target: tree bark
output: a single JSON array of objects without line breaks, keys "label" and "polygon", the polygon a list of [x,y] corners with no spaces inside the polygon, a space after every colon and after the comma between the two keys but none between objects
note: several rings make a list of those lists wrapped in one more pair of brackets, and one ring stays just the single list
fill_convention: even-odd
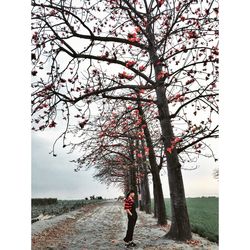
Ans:
[{"label": "tree bark", "polygon": [[129,181],[129,171],[128,170],[124,170],[124,190],[125,196],[127,194],[130,188]]},{"label": "tree bark", "polygon": [[144,182],[143,178],[140,182],[140,190],[141,198],[140,207],[140,211],[145,211],[145,195],[144,188],[144,184],[143,180]]},{"label": "tree bark", "polygon": [[129,175],[130,190],[134,190],[135,194],[135,203],[138,208],[138,195],[137,191],[136,174],[135,158],[134,155],[134,142],[131,138],[131,140],[129,140],[129,144],[130,154],[131,159],[134,164],[135,165],[130,166],[129,171],[130,174]]},{"label": "tree bark", "polygon": [[[171,202],[172,220],[171,227],[169,232],[166,236],[173,239],[180,240],[188,240],[192,238],[190,225],[186,202],[183,182],[181,170],[181,165],[179,162],[178,155],[175,147],[172,152],[173,153],[166,152],[167,160],[167,164],[169,185]],[[160,85],[156,87],[157,103],[162,134],[165,150],[171,146],[171,141],[174,136],[169,113],[168,105],[165,93],[165,89],[164,85]]]},{"label": "tree bark", "polygon": [[[138,197],[138,202],[139,210],[142,211],[144,210],[142,202],[142,183],[140,175],[142,166],[142,160],[137,154],[135,155],[137,167],[137,181],[136,179],[137,183]],[[138,151],[138,153],[142,151],[142,150],[140,146],[139,139],[136,139],[135,142],[136,148]]]},{"label": "tree bark", "polygon": [[144,209],[147,214],[151,214],[151,200],[149,186],[148,179],[148,175],[146,166],[144,164],[144,168],[143,185],[143,203]]},{"label": "tree bark", "polygon": [[147,146],[149,149],[149,156],[148,156],[150,164],[152,176],[153,178],[153,188],[155,204],[155,214],[153,215],[156,215],[158,219],[158,224],[163,225],[167,224],[167,219],[165,205],[162,188],[160,177],[158,164],[157,163],[153,145],[149,129],[148,128],[144,114],[141,105],[140,101],[138,101],[138,107],[139,113],[142,119],[142,124],[145,124],[144,130],[145,138]]},{"label": "tree bark", "polygon": [[142,162],[141,160],[140,165],[141,167],[140,172],[143,173],[143,177],[139,179],[141,179],[141,188],[142,210],[146,212],[147,214],[151,214],[151,202],[149,186],[148,179],[148,169],[146,161],[147,161],[147,157],[145,151],[145,143],[144,139],[142,139],[140,145],[142,147],[140,147],[142,155]]},{"label": "tree bark", "polygon": [[[172,221],[170,231],[166,236],[173,239],[182,240],[188,240],[192,238],[191,231],[186,203],[184,188],[181,170],[181,165],[180,165],[176,148],[174,148],[171,154],[167,152],[167,148],[171,146],[171,140],[173,139],[174,135],[171,123],[170,115],[168,106],[168,102],[166,96],[166,87],[164,86],[165,78],[166,76],[159,78],[159,74],[162,73],[162,64],[160,63],[160,59],[157,53],[157,49],[155,35],[153,31],[153,28],[150,24],[147,28],[148,35],[148,39],[150,44],[150,48],[149,52],[151,61],[154,66],[156,86],[155,84],[155,90],[157,98],[157,104],[162,135],[163,142],[166,154],[167,162],[168,175],[170,195],[171,201]],[[148,19],[151,20],[150,12],[149,14]]]},{"label": "tree bark", "polygon": [[158,197],[157,193],[156,186],[155,182],[153,180],[153,187],[154,201],[154,218],[158,218]]}]

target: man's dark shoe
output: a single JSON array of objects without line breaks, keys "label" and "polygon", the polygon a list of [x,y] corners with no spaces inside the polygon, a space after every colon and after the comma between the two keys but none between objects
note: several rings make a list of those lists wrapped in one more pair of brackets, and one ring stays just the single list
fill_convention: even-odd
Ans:
[{"label": "man's dark shoe", "polygon": [[128,242],[124,240],[125,244],[125,247],[129,248],[129,247],[131,243],[132,242]]},{"label": "man's dark shoe", "polygon": [[130,247],[130,243],[125,243],[125,247],[128,248]]},{"label": "man's dark shoe", "polygon": [[136,243],[132,242],[129,244],[129,246],[134,247],[136,246]]}]

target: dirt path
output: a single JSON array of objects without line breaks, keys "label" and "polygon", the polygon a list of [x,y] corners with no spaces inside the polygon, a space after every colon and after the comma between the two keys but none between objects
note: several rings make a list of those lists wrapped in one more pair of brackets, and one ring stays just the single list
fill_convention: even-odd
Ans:
[{"label": "dirt path", "polygon": [[[123,239],[126,231],[127,221],[126,215],[124,211],[122,202],[118,201],[116,202],[112,201],[99,204],[93,204],[87,205],[76,211],[64,215],[60,217],[55,217],[47,221],[40,221],[32,224],[32,249],[35,250],[51,249],[58,250],[62,249],[75,250],[114,250],[125,249]],[[156,220],[150,215],[148,215],[143,212],[138,212],[138,220],[135,228],[134,239],[138,246],[133,248],[134,249],[158,250],[179,249],[177,250],[186,249],[213,250],[218,249],[218,245],[210,242],[205,239],[193,234],[194,241],[187,244],[164,239],[163,237],[167,232],[169,227],[161,227],[156,225]]]}]

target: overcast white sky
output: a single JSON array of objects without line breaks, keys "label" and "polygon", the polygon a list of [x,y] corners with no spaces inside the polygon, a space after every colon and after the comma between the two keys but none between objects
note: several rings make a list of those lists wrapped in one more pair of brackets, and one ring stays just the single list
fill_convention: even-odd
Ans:
[{"label": "overcast white sky", "polygon": [[[77,152],[73,154],[67,154],[67,150],[62,148],[59,140],[56,148],[57,158],[48,153],[51,151],[53,143],[59,133],[59,129],[54,128],[41,132],[32,132],[32,197],[55,197],[59,199],[82,199],[91,195],[102,196],[106,198],[114,198],[123,195],[123,191],[113,186],[108,187],[104,184],[100,183],[92,177],[94,170],[82,170],[79,172],[74,172],[74,163],[69,162],[77,157]],[[218,196],[218,181],[213,178],[213,170],[216,166],[212,159],[202,158],[193,166],[198,165],[197,170],[183,170],[183,175],[186,195],[187,197],[210,196]],[[166,169],[161,172],[161,176],[164,196],[169,198],[169,192],[167,174]],[[152,183],[150,186],[151,194],[153,194]]]},{"label": "overcast white sky", "polygon": [[116,197],[123,194],[116,187],[108,188],[107,186],[100,183],[92,177],[94,171],[92,170],[87,171],[83,170],[76,172],[74,170],[75,165],[69,161],[74,159],[75,154],[67,154],[67,150],[62,149],[58,146],[56,151],[57,153],[57,158],[48,153],[51,151],[53,140],[52,138],[56,138],[53,134],[53,132],[47,131],[40,133],[32,133],[32,197],[55,197],[59,199],[82,199],[91,195],[102,196],[108,198]]}]

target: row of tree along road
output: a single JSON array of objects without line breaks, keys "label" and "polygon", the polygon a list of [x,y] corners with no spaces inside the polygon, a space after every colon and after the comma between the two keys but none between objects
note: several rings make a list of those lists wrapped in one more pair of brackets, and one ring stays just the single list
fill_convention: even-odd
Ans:
[{"label": "row of tree along road", "polygon": [[[95,177],[106,184],[115,183],[126,192],[131,188],[135,189],[141,210],[151,213],[148,175],[152,175],[154,199],[154,214],[158,219],[158,223],[162,225],[167,223],[165,206],[160,176],[162,168],[167,169],[171,203],[171,228],[166,237],[181,240],[192,239],[182,176],[182,167],[188,168],[189,164],[195,161],[199,155],[216,158],[206,139],[218,138],[218,126],[216,122],[218,111],[218,2],[213,0],[204,1],[200,0],[154,0],[148,1],[140,0],[46,1],[32,0],[32,119],[34,131],[41,131],[45,129],[65,126],[55,143],[61,141],[63,147],[69,148],[69,153],[79,149],[81,153],[79,158],[75,159],[76,171],[83,167],[96,169]],[[52,153],[56,156],[54,143]]]}]

